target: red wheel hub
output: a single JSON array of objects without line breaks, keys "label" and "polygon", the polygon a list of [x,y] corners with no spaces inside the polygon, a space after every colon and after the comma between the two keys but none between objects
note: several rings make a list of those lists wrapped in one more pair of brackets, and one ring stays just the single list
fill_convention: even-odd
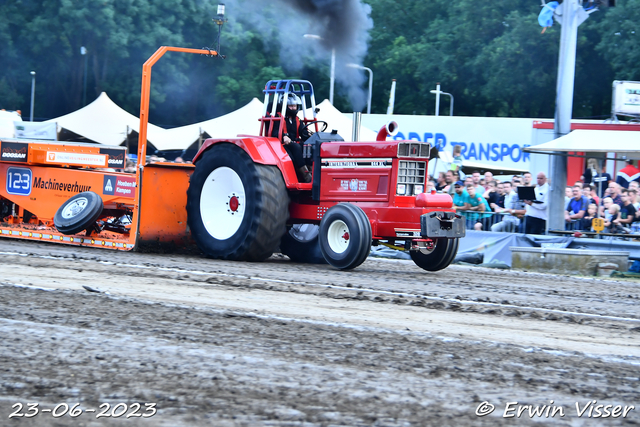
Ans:
[{"label": "red wheel hub", "polygon": [[345,240],[349,240],[350,237],[348,232],[345,232],[342,237]]},{"label": "red wheel hub", "polygon": [[236,196],[232,196],[229,201],[229,207],[231,211],[236,212],[238,209],[239,205],[239,201],[237,197]]}]

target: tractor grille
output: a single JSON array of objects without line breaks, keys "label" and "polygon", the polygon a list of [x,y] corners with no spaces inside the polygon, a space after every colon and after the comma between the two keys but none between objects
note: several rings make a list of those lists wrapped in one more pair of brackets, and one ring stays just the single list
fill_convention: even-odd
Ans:
[{"label": "tractor grille", "polygon": [[398,157],[418,157],[429,158],[430,154],[430,144],[421,142],[399,142],[398,145]]},{"label": "tractor grille", "polygon": [[426,162],[422,161],[412,161],[400,160],[398,169],[397,190],[397,195],[413,195],[423,192],[426,174]]}]

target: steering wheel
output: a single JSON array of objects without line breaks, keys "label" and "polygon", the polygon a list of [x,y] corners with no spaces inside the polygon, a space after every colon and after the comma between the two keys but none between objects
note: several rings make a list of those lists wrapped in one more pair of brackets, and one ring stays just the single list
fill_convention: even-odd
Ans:
[{"label": "steering wheel", "polygon": [[320,131],[318,132],[323,132],[328,128],[328,124],[326,121],[318,120],[317,121],[313,121],[309,122],[302,127],[301,133],[308,129],[309,126],[315,124],[322,123],[323,125]]}]

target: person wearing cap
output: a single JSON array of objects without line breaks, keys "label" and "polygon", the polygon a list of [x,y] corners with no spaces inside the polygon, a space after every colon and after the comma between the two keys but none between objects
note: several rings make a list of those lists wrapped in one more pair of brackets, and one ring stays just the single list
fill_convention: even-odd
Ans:
[{"label": "person wearing cap", "polygon": [[464,182],[459,180],[460,181],[455,182],[454,187],[455,192],[453,196],[453,208],[458,211],[467,211],[470,209],[471,205],[469,201],[469,196],[465,189]]}]

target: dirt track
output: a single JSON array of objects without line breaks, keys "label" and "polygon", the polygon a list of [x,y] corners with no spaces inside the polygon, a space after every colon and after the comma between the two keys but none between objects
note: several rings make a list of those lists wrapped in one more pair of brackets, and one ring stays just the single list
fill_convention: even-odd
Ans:
[{"label": "dirt track", "polygon": [[[329,267],[294,264],[281,255],[259,264],[220,261],[194,257],[124,253],[0,239],[0,334],[3,338],[0,353],[0,425],[25,425],[277,426],[534,425],[640,425],[640,283],[567,277],[456,266],[437,273],[426,273],[408,261],[370,260],[352,272],[338,272]],[[101,417],[86,412],[74,419],[41,413],[31,418],[10,417],[16,403],[39,403],[39,409],[53,409],[60,403],[98,409],[101,404],[134,403],[156,403],[157,413],[149,418],[123,418]],[[604,419],[589,418],[589,408],[602,404],[620,405],[628,414]],[[531,405],[544,415],[530,417],[527,407],[515,420],[502,415],[517,415],[518,405]],[[495,406],[494,412],[482,418],[475,414],[485,401]],[[579,418],[577,411],[596,399]]]}]

